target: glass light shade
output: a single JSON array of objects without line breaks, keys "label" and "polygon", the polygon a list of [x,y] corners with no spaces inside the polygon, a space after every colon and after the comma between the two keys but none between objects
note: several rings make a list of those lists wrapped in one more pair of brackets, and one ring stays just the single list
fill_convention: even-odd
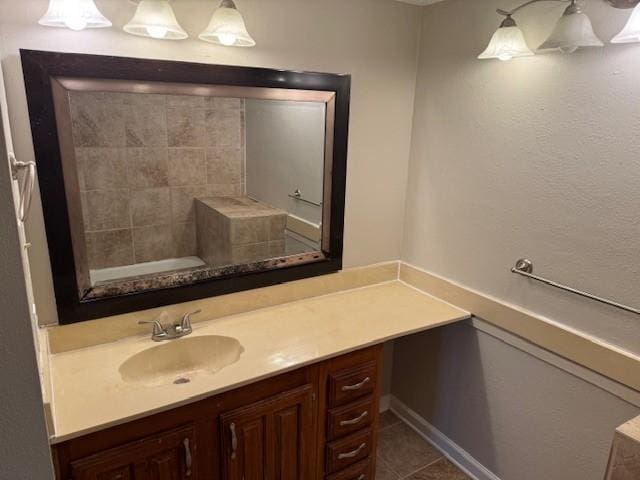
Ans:
[{"label": "glass light shade", "polygon": [[102,28],[111,27],[112,23],[99,11],[93,0],[50,0],[47,12],[40,19],[38,23],[41,25],[51,27],[63,27],[78,31],[87,28]]},{"label": "glass light shade", "polygon": [[513,25],[511,26],[501,26],[494,34],[488,46],[483,53],[478,56],[479,59],[492,59],[496,58],[503,61],[507,61],[516,57],[531,56],[535,54],[527,45],[523,34],[519,27]]},{"label": "glass light shade", "polygon": [[220,6],[214,13],[207,28],[198,36],[201,40],[226,46],[249,47],[254,47],[256,43],[247,30],[242,16],[234,4],[232,0],[223,0]]},{"label": "glass light shade", "polygon": [[635,7],[633,11],[623,30],[611,40],[611,43],[629,43],[640,42],[640,4]]},{"label": "glass light shade", "polygon": [[564,53],[574,53],[578,48],[591,47],[604,47],[603,43],[595,34],[590,20],[588,16],[580,11],[573,13],[565,13],[558,21],[553,31],[547,40],[539,47],[538,51],[545,51],[558,50]]},{"label": "glass light shade", "polygon": [[135,35],[159,39],[174,40],[180,40],[188,38],[188,34],[184,30],[178,23],[172,8],[167,0],[141,0],[133,17],[123,28],[125,32]]}]

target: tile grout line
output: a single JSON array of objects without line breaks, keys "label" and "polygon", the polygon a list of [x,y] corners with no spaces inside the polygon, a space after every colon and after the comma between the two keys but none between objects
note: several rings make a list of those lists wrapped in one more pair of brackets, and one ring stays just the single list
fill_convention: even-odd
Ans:
[{"label": "tile grout line", "polygon": [[437,451],[442,455],[439,457],[435,460],[423,466],[407,475],[403,477],[400,477],[400,480],[404,480],[408,479],[415,474],[432,466],[446,457],[439,452],[441,451]]},{"label": "tile grout line", "polygon": [[[430,467],[443,460],[446,460],[447,458],[440,449],[436,449],[436,450],[440,456],[427,464],[422,466],[416,470],[404,476],[398,474],[378,453],[377,456],[378,460],[385,465],[386,468],[397,477],[398,480],[406,480],[418,473]],[[409,425],[397,416],[398,421],[390,425],[388,425],[383,428],[379,429],[379,433],[401,424]]]}]

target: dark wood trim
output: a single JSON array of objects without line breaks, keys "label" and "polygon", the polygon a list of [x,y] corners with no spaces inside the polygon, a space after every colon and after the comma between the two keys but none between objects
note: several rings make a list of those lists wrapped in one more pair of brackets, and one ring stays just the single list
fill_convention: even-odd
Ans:
[{"label": "dark wood trim", "polygon": [[[180,62],[25,50],[21,50],[21,56],[45,222],[59,320],[60,324],[67,324],[273,285],[338,271],[342,267],[351,76],[347,75],[287,71],[248,67],[214,65]],[[329,246],[324,258],[316,262],[268,271],[235,273],[189,285],[107,298],[87,300],[80,297],[73,249],[69,208],[67,202],[51,81],[58,77],[166,82],[322,91],[335,92],[335,115],[333,135],[333,170],[331,180],[331,192]]]}]

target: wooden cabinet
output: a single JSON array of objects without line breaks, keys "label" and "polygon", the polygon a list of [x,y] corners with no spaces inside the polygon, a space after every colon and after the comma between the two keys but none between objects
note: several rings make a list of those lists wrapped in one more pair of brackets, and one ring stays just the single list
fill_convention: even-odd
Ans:
[{"label": "wooden cabinet", "polygon": [[377,436],[382,347],[376,346],[302,368],[188,405],[61,443],[53,448],[58,480],[374,480]]},{"label": "wooden cabinet", "polygon": [[305,480],[313,477],[313,448],[315,444],[314,426],[313,389],[310,384],[299,388],[230,412],[222,414],[221,418],[223,479],[232,480]]},{"label": "wooden cabinet", "polygon": [[74,480],[184,480],[198,478],[193,464],[193,456],[196,452],[195,436],[193,427],[189,426],[149,437],[114,448],[71,463],[71,475]]}]

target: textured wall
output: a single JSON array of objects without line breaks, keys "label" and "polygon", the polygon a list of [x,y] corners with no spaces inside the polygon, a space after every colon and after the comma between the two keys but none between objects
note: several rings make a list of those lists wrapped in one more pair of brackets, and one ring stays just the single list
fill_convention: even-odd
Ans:
[{"label": "textured wall", "polygon": [[[582,331],[636,353],[640,353],[640,322],[634,317],[517,277],[508,271],[518,257],[530,256],[540,274],[630,304],[640,305],[639,238],[640,177],[638,97],[640,93],[640,46],[632,45],[577,52],[572,56],[544,55],[507,62],[476,60],[500,22],[494,8],[515,6],[518,2],[487,0],[449,0],[424,9],[408,187],[403,260],[494,297]],[[393,393],[504,480],[601,480],[615,428],[639,411],[606,392],[468,326],[453,326],[395,344]],[[565,6],[543,2],[516,16],[532,48],[541,43]],[[600,0],[588,0],[585,5],[599,34],[608,39],[621,29],[629,12],[612,9]]]},{"label": "textured wall", "polygon": [[[179,0],[174,3],[177,16],[192,38],[183,42],[157,41],[127,35],[118,30],[132,17],[135,5],[121,0],[100,0],[96,2],[114,23],[115,29],[79,33],[40,27],[35,23],[46,9],[46,0],[26,0],[19,2],[0,0],[2,30],[2,59],[7,71],[10,106],[18,153],[25,160],[33,156],[22,76],[18,56],[18,48],[25,48],[229,64],[347,73],[352,73],[352,101],[345,234],[345,266],[354,266],[395,259],[401,255],[403,215],[415,80],[419,17],[418,7],[387,0],[302,0],[240,0],[238,4],[258,45],[255,49],[231,49],[204,43],[194,39],[205,26],[216,2],[197,0]],[[41,320],[48,322],[56,321],[47,251],[39,201],[35,201],[33,218],[29,225],[35,281]]]},{"label": "textured wall", "polygon": [[[578,52],[572,55],[542,55],[505,62],[476,60],[500,21],[493,9],[511,5],[503,1],[451,0],[425,8],[407,202],[404,260],[452,280],[593,335],[640,355],[640,323],[635,315],[620,313],[604,306],[517,277],[508,270],[522,255],[533,259],[537,272],[578,288],[640,307],[640,244],[640,188],[640,148],[638,104],[640,93],[640,45],[613,46]],[[542,2],[517,17],[531,46],[540,45],[565,6]],[[609,7],[601,0],[588,0],[585,7],[602,39],[610,39],[623,25],[629,13]]]},{"label": "textured wall", "polygon": [[405,338],[395,342],[392,393],[464,449],[502,480],[601,480],[604,476],[611,444],[616,427],[636,415],[640,410],[605,391],[510,345],[467,324],[460,324]]}]

